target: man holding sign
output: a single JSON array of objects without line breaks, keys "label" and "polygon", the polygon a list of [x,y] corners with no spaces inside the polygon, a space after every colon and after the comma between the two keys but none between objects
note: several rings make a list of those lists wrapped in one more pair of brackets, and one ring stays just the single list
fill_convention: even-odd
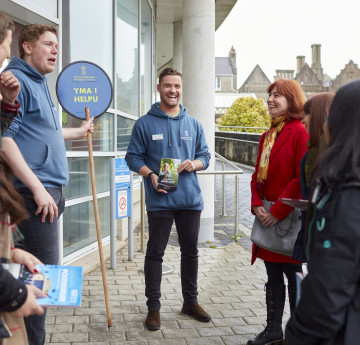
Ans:
[{"label": "man holding sign", "polygon": [[[22,243],[25,249],[35,255],[45,264],[58,264],[58,232],[57,219],[64,210],[65,201],[62,194],[62,187],[66,185],[68,180],[68,167],[65,148],[64,139],[75,139],[85,137],[88,131],[93,131],[93,119],[83,122],[79,128],[61,128],[57,111],[49,92],[46,82],[46,74],[53,72],[57,58],[58,52],[57,29],[51,26],[36,24],[24,26],[19,35],[19,43],[20,59],[14,57],[6,69],[11,71],[21,83],[21,89],[18,96],[20,107],[19,114],[4,135],[3,142],[6,155],[16,176],[15,185],[24,199],[30,218],[23,222],[19,227],[25,238]],[[30,345],[43,345],[45,341],[45,314],[41,316],[31,316],[25,319]]]},{"label": "man holding sign", "polygon": [[[182,74],[174,68],[167,68],[160,73],[157,89],[160,95],[161,103],[155,103],[146,115],[139,118],[134,126],[125,159],[130,169],[145,177],[146,204],[149,226],[149,237],[144,266],[148,313],[145,323],[146,328],[153,331],[160,329],[160,301],[161,292],[160,288],[162,271],[162,260],[173,222],[175,221],[181,250],[181,280],[184,303],[181,311],[203,322],[209,322],[211,317],[198,303],[197,299],[198,251],[197,245],[200,226],[200,214],[204,207],[203,199],[196,173],[197,170],[205,169],[209,166],[210,156],[203,129],[199,122],[187,114],[187,110],[180,103],[182,87]],[[160,169],[170,171],[176,188],[169,188],[165,190],[166,186],[159,188],[159,179]]]}]

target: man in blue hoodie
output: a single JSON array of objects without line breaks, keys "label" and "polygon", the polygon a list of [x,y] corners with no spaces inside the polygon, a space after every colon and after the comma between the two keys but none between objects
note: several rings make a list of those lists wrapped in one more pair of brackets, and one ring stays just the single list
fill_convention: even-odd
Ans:
[{"label": "man in blue hoodie", "polygon": [[[45,264],[58,264],[59,251],[57,219],[64,210],[65,202],[62,192],[62,187],[66,185],[68,180],[68,167],[65,148],[64,139],[74,139],[84,137],[88,130],[93,131],[93,119],[83,122],[79,128],[61,128],[59,117],[48,88],[46,74],[53,72],[57,58],[58,52],[57,29],[51,26],[36,24],[24,26],[19,35],[19,43],[20,59],[14,57],[6,69],[11,71],[22,85],[17,99],[21,105],[18,115],[4,134],[3,144],[6,155],[16,176],[15,186],[24,199],[30,217],[21,223],[19,227],[25,238],[22,242],[24,249],[35,255]],[[25,318],[26,326],[30,345],[43,345],[45,341],[45,314],[41,316],[32,316]]]},{"label": "man in blue hoodie", "polygon": [[[160,103],[154,103],[148,113],[137,120],[134,126],[125,159],[130,169],[145,177],[146,204],[149,227],[149,235],[144,268],[148,314],[144,324],[148,330],[160,330],[160,308],[162,265],[162,260],[168,241],[172,225],[175,220],[181,252],[181,280],[184,303],[181,311],[203,322],[209,322],[211,317],[198,303],[197,298],[198,252],[197,245],[200,226],[200,214],[204,207],[203,200],[196,172],[209,166],[210,156],[203,129],[199,122],[187,114],[187,110],[180,103],[182,88],[182,74],[174,68],[166,68],[160,73],[157,89],[160,95]],[[174,192],[158,188],[158,182],[162,159],[180,160],[180,164],[177,168],[178,178],[177,188]]]}]

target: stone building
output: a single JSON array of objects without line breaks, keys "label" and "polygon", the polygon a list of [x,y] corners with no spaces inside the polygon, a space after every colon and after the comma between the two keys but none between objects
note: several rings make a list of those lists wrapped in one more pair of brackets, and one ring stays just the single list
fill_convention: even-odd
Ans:
[{"label": "stone building", "polygon": [[360,78],[360,70],[357,65],[351,60],[350,60],[341,71],[339,75],[335,78],[329,88],[329,90],[335,92],[342,86],[352,81]]},{"label": "stone building", "polygon": [[[360,78],[360,70],[357,65],[351,60],[346,64],[344,68],[334,80],[325,73],[324,73],[321,62],[321,44],[314,44],[311,46],[312,52],[312,60],[311,67],[305,60],[305,56],[297,56],[296,59],[297,64],[296,75],[294,70],[282,69],[277,69],[273,80],[277,80],[283,78],[297,80],[303,88],[306,98],[308,98],[318,93],[329,91],[335,92],[342,86],[352,81]],[[266,87],[271,83],[262,70],[259,65],[256,65],[244,84],[240,87],[239,92],[251,92],[256,94],[257,98],[261,98],[266,99],[267,95],[266,91]]]},{"label": "stone building", "polygon": [[225,93],[237,93],[237,77],[236,56],[236,52],[233,46],[229,52],[228,57],[215,57],[215,92],[218,93],[220,92]]},{"label": "stone building", "polygon": [[239,89],[239,92],[244,93],[252,93],[256,95],[256,98],[261,98],[265,100],[266,100],[268,95],[266,90],[269,85],[271,82],[267,76],[265,74],[259,65],[257,64],[246,80],[243,84]]}]

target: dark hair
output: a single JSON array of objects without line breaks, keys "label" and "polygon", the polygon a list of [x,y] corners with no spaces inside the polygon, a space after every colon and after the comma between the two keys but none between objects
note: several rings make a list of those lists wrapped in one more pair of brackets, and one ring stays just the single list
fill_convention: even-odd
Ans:
[{"label": "dark hair", "polygon": [[40,36],[46,32],[51,32],[57,36],[57,29],[54,27],[49,25],[39,24],[31,24],[23,27],[20,32],[18,40],[18,45],[20,56],[23,60],[25,53],[23,46],[23,42],[27,42],[32,45],[36,43]]},{"label": "dark hair", "polygon": [[334,93],[329,92],[325,92],[313,96],[306,101],[303,107],[304,114],[308,114],[310,117],[309,136],[308,149],[318,146],[320,138],[323,133],[323,126],[329,114],[330,107],[332,102],[334,98]]},{"label": "dark hair", "polygon": [[289,118],[302,119],[303,117],[303,105],[306,100],[302,89],[300,85],[297,81],[293,80],[283,79],[279,79],[274,82],[268,86],[267,91],[269,94],[276,86],[279,94],[285,96],[289,104],[287,115]]},{"label": "dark hair", "polygon": [[320,164],[319,176],[322,176],[326,185],[332,188],[341,183],[353,180],[360,180],[360,147],[359,143],[360,131],[360,79],[345,85],[340,88],[336,94],[332,103],[327,121],[330,135],[330,140],[328,146],[323,155]]},{"label": "dark hair", "polygon": [[6,215],[9,214],[11,223],[18,223],[22,220],[28,217],[28,215],[23,205],[24,203],[23,199],[13,186],[13,172],[3,151],[0,151],[0,215],[1,219],[5,219]]},{"label": "dark hair", "polygon": [[182,75],[181,72],[174,68],[170,67],[168,68],[166,68],[160,73],[159,78],[159,84],[161,84],[163,78],[168,75],[177,75],[181,77],[182,79]]},{"label": "dark hair", "polygon": [[2,43],[6,37],[7,35],[7,31],[9,31],[9,30],[13,32],[15,30],[15,26],[12,20],[6,15],[1,11],[0,12],[0,43]]}]

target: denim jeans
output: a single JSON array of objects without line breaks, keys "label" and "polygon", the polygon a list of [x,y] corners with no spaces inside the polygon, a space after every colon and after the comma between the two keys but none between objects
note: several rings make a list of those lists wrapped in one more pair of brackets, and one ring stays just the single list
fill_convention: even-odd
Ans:
[{"label": "denim jeans", "polygon": [[[58,226],[58,219],[54,217],[53,223],[49,223],[49,215],[43,224],[41,221],[42,213],[35,217],[35,213],[38,207],[34,200],[32,192],[26,188],[17,189],[24,199],[24,204],[29,214],[29,218],[23,221],[18,227],[24,236],[22,243],[23,249],[31,253],[41,260],[45,264],[49,264],[54,265],[58,264],[59,259]],[[29,345],[43,345],[45,342],[45,324],[46,312],[41,316],[34,315],[24,318],[29,340]],[[58,207],[58,213],[59,217],[63,213],[65,205],[65,200],[62,194],[62,188],[46,188],[50,195],[52,196]]]},{"label": "denim jeans", "polygon": [[190,304],[197,303],[198,251],[197,245],[200,226],[200,220],[201,210],[164,210],[162,211],[148,211],[149,235],[147,246],[144,269],[145,275],[145,294],[147,298],[147,305],[149,310],[160,310],[161,285],[163,256],[167,245],[172,225],[175,219],[181,254],[181,276],[182,292],[185,304]]}]

